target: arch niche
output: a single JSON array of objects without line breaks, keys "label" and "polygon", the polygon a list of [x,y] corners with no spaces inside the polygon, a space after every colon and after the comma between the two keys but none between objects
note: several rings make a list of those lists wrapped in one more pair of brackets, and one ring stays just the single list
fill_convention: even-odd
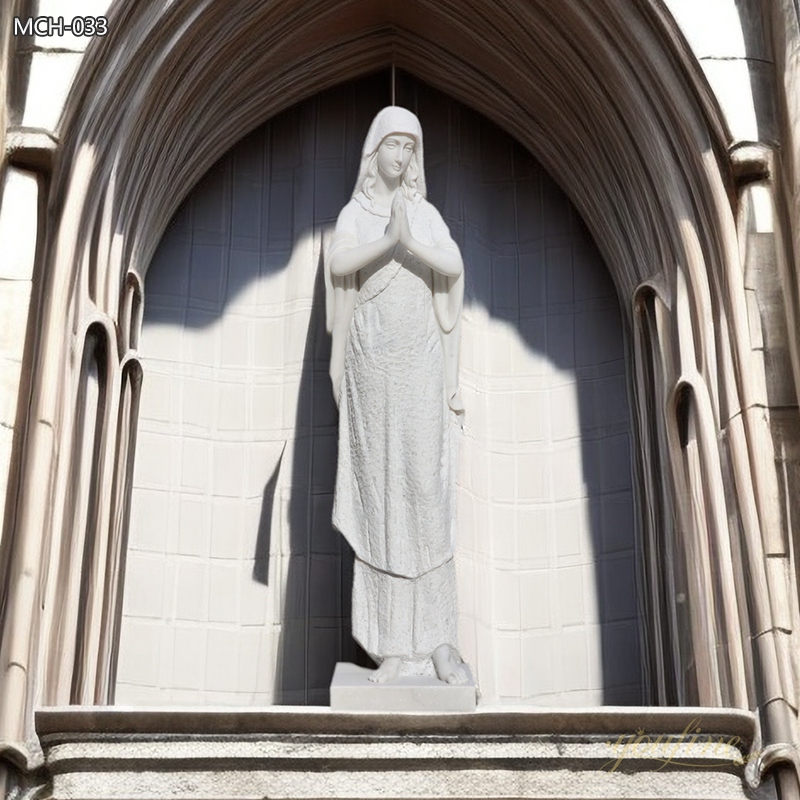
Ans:
[{"label": "arch niche", "polygon": [[[112,693],[138,389],[136,350],[144,273],[169,221],[192,187],[233,144],[266,120],[322,89],[395,65],[493,120],[536,156],[577,207],[610,270],[634,347],[636,474],[645,561],[646,666],[654,702],[756,707],[763,697],[782,697],[772,636],[757,637],[759,673],[755,674],[748,638],[773,629],[763,593],[764,576],[758,511],[762,491],[747,468],[763,434],[746,411],[753,406],[747,374],[746,319],[734,224],[726,129],[695,61],[660,0],[632,0],[628,3],[532,0],[420,0],[399,4],[311,0],[158,2],[114,3],[109,13],[109,35],[88,50],[62,121],[60,153],[52,181],[42,306],[27,434],[21,458],[22,492],[7,569],[10,589],[4,611],[1,739],[23,742],[32,728],[32,704],[104,703]],[[68,546],[72,532],[58,499],[69,492],[71,471],[87,447],[72,431],[80,397],[81,334],[90,327],[112,358],[103,379],[108,392],[95,432],[98,507],[80,554]],[[74,648],[48,648],[65,625]],[[722,474],[734,476],[737,498],[723,495]],[[744,552],[732,551],[729,527],[743,533]],[[756,587],[750,614],[740,599],[749,587]],[[700,494],[707,500],[700,510],[682,501]],[[711,581],[702,568],[711,558],[718,566]],[[707,469],[686,468],[699,460]]]}]

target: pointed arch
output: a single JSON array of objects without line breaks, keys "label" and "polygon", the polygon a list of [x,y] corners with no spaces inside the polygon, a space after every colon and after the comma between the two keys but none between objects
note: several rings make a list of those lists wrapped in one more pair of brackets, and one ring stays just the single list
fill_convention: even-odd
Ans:
[{"label": "pointed arch", "polygon": [[[23,742],[32,728],[31,709],[43,647],[51,632],[41,621],[40,606],[55,603],[56,595],[38,596],[40,555],[59,551],[64,533],[55,523],[54,487],[62,484],[76,447],[64,409],[79,366],[73,357],[74,333],[94,309],[114,320],[122,352],[135,337],[118,335],[121,323],[130,331],[134,314],[120,307],[127,274],[141,280],[169,219],[200,177],[241,137],[278,112],[326,87],[395,64],[480,112],[509,132],[540,160],[579,209],[611,271],[630,329],[635,288],[650,280],[664,285],[663,335],[678,344],[667,370],[673,385],[690,365],[706,388],[711,423],[717,430],[725,417],[719,407],[749,409],[753,404],[744,334],[747,325],[732,206],[735,196],[724,121],[688,48],[660,0],[634,0],[630,3],[534,0],[425,0],[389,5],[360,0],[316,0],[144,2],[115,2],[109,13],[109,36],[95,41],[84,60],[60,126],[61,143],[51,191],[49,234],[43,273],[48,284],[30,402],[31,431],[21,455],[23,496],[8,567],[13,585],[3,616],[0,739]],[[751,414],[730,433],[739,454],[737,477],[760,503],[764,494],[741,464],[755,463],[762,433]],[[641,425],[670,432],[669,453],[659,453],[659,469],[667,476],[681,444],[671,417],[656,406]],[[677,314],[676,284],[688,280],[693,314]],[[718,469],[696,480],[717,482]],[[724,452],[710,448],[709,459],[724,459]],[[752,529],[757,537],[759,518],[753,514]],[[642,504],[651,501],[644,486]]]}]

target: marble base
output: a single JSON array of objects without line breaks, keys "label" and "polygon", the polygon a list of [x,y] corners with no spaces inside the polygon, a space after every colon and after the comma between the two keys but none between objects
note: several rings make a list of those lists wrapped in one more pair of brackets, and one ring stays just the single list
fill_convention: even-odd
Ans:
[{"label": "marble base", "polygon": [[466,712],[475,711],[477,702],[475,682],[466,664],[470,680],[464,685],[449,685],[432,677],[406,676],[384,684],[371,683],[367,678],[374,671],[349,663],[339,662],[336,666],[330,689],[331,710],[336,711],[403,712]]}]

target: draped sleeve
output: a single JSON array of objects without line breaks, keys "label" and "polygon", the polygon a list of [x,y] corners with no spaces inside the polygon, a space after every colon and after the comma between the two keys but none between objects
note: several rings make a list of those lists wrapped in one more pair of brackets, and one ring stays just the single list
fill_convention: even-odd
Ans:
[{"label": "draped sleeve", "polygon": [[[460,333],[464,291],[464,267],[457,278],[451,278],[433,270],[433,304],[436,317],[440,330],[443,350],[446,387],[448,405],[457,414],[463,414],[464,407],[459,394],[458,377],[458,368],[460,345]],[[428,203],[428,209],[430,220],[430,233],[433,245],[438,249],[452,252],[460,257],[460,250],[450,234],[448,227],[435,207]]]},{"label": "draped sleeve", "polygon": [[329,372],[331,378],[334,397],[338,407],[344,370],[344,360],[347,336],[357,297],[357,273],[337,277],[331,273],[330,264],[336,254],[353,248],[359,245],[356,220],[359,207],[353,199],[340,212],[334,231],[323,244],[323,260],[326,294],[326,327],[332,338],[330,367]]}]

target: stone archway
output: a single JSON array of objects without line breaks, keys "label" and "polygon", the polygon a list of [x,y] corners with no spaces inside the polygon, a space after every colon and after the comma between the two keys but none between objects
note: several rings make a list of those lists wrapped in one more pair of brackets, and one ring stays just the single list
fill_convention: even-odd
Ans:
[{"label": "stone archway", "polygon": [[[775,511],[769,479],[750,467],[769,433],[756,412],[743,290],[731,204],[734,191],[723,123],[685,44],[659,2],[547,3],[417,2],[389,8],[366,2],[152,3],[118,4],[110,11],[109,36],[88,53],[63,119],[61,147],[52,186],[40,333],[21,470],[23,493],[8,564],[9,591],[3,617],[2,739],[22,742],[28,737],[33,703],[102,702],[108,697],[119,595],[115,588],[124,544],[129,460],[136,403],[136,342],[142,275],[171,216],[194,183],[243,133],[315,91],[393,63],[486,115],[535,153],[577,206],[608,264],[632,331],[637,327],[633,298],[639,285],[653,286],[652,315],[636,355],[637,395],[652,384],[665,403],[642,402],[638,444],[644,538],[660,542],[673,517],[664,510],[663,480],[684,544],[653,565],[682,561],[692,542],[708,539],[722,569],[716,585],[690,584],[688,615],[669,610],[670,599],[652,578],[647,589],[653,641],[650,656],[658,700],[747,707],[787,696],[779,672],[771,614],[761,535]],[[70,493],[70,477],[82,443],[73,436],[81,385],[79,362],[72,357],[93,320],[105,333],[104,351],[113,357],[102,384],[107,397],[95,440],[98,510],[90,544],[74,566],[87,573],[83,615],[59,623],[75,629],[75,650],[60,655],[46,648],[58,623],[54,610],[72,590],[64,583],[72,527],[57,499]],[[685,468],[683,422],[673,393],[681,385],[691,385],[704,463],[719,466],[707,472]],[[673,629],[681,620],[709,646],[666,667]],[[691,516],[675,498],[687,492],[712,497],[707,517]],[[781,701],[767,707],[778,731],[788,730]],[[737,498],[721,496],[721,473],[733,475]],[[730,550],[730,528],[742,532],[743,552]],[[752,611],[742,605],[740,577],[754,598]],[[657,472],[643,442],[658,440]],[[749,636],[755,637],[756,667],[750,659]],[[715,663],[707,656],[718,649],[727,656]]]}]

